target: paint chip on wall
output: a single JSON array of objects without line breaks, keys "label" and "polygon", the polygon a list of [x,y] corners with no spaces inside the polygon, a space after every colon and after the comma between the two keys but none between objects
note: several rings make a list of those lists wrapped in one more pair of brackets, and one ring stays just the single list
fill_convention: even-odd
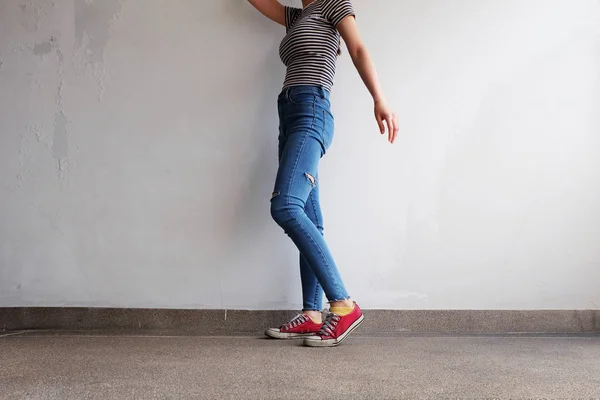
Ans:
[{"label": "paint chip on wall", "polygon": [[51,42],[43,42],[45,43],[40,43],[35,45],[33,49],[33,54],[37,56],[47,54],[51,52],[53,47]]},{"label": "paint chip on wall", "polygon": [[87,0],[75,0],[75,33],[78,46],[86,46],[85,51],[94,63],[102,61],[104,49],[110,38],[110,27],[112,19],[121,11],[122,3],[120,0],[104,0],[100,2],[95,2]]}]

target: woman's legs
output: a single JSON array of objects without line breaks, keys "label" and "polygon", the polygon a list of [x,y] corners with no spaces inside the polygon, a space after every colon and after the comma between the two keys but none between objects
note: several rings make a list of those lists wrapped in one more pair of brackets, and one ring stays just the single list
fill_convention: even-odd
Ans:
[{"label": "woman's legs", "polygon": [[[324,240],[322,217],[319,204],[317,171],[319,162],[333,139],[333,117],[329,110],[329,97],[323,88],[303,86],[284,89],[279,99],[280,134],[279,139],[279,167],[271,203],[271,213],[274,219],[285,231],[300,251],[300,264],[303,292],[303,305],[304,313],[279,328],[268,328],[265,335],[279,339],[305,337],[304,345],[315,347],[326,347],[338,345],[365,320],[361,310],[356,304],[350,301],[332,256]],[[321,324],[317,318],[322,304],[322,290],[332,305],[325,321]]]},{"label": "woman's legs", "polygon": [[[318,164],[322,156],[323,148],[322,132],[315,128],[324,126],[319,117],[319,113],[314,112],[314,104],[301,104],[308,110],[298,110],[298,116],[285,133],[286,137],[282,152],[273,195],[271,202],[271,213],[274,219],[284,230],[293,241],[330,301],[343,301],[349,298],[336,265],[325,241],[321,231],[309,217],[306,211],[307,203],[313,190],[318,186],[317,175]],[[306,291],[317,291],[316,286],[307,286]],[[310,274],[305,273],[308,283],[312,282]]]},{"label": "woman's legs", "polygon": [[[311,317],[313,321],[320,323],[322,319],[321,315],[323,290],[316,276],[310,267],[307,261],[301,253],[299,259],[300,270],[302,286],[303,304],[303,313]],[[319,200],[319,187],[317,184],[311,191],[305,206],[305,212],[308,217],[323,235],[323,220]],[[281,161],[287,138],[285,126],[281,123],[280,130],[278,152],[278,159],[280,163]],[[314,178],[318,181],[318,175]],[[280,114],[282,120],[284,116]]]}]

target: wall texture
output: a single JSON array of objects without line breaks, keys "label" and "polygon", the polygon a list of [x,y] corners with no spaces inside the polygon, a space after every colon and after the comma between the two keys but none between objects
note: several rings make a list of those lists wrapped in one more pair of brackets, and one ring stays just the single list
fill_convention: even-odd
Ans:
[{"label": "wall texture", "polygon": [[[276,52],[283,29],[259,16],[244,0],[0,0],[0,306],[85,306],[272,309],[301,307],[295,248],[270,219],[268,210],[276,164],[276,99],[284,73]],[[391,147],[378,135],[369,98],[346,54],[341,59],[333,98],[337,132],[334,145],[322,164],[321,181],[326,233],[351,293],[366,308],[454,309],[598,309],[600,303],[600,1],[549,0],[354,0],[363,36],[371,50],[390,101],[400,114],[401,128],[399,143]]]}]

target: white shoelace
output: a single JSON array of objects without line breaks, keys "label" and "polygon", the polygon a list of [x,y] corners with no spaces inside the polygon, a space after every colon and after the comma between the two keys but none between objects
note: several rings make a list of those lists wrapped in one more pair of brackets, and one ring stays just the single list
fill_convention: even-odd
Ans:
[{"label": "white shoelace", "polygon": [[307,316],[303,314],[299,314],[286,324],[282,326],[283,329],[288,330],[289,330],[304,323],[308,321],[308,317]]},{"label": "white shoelace", "polygon": [[329,313],[326,317],[324,322],[318,334],[321,335],[329,335],[333,336],[333,332],[336,328],[337,325],[341,318],[339,315],[333,313]]}]

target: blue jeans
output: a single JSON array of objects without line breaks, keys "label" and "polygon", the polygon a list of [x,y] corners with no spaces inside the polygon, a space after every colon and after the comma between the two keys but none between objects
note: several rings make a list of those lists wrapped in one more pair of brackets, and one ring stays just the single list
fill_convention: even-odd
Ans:
[{"label": "blue jeans", "polygon": [[321,311],[323,290],[329,301],[345,300],[349,298],[333,258],[323,236],[323,221],[319,200],[318,164],[332,142],[334,129],[334,120],[330,110],[329,92],[318,86],[293,86],[283,90],[278,99],[278,109],[280,122],[279,131],[279,165],[273,195],[271,201],[271,215],[293,241],[300,252],[300,265],[303,299],[303,310]]}]

